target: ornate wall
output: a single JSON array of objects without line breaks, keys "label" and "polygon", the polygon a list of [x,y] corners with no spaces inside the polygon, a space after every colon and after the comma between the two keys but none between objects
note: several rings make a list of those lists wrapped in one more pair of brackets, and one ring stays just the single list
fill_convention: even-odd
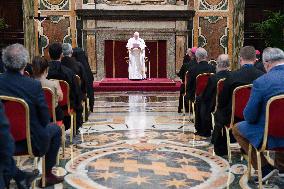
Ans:
[{"label": "ornate wall", "polygon": [[[236,56],[237,51],[233,50],[238,48],[243,40],[243,34],[235,32],[244,32],[240,28],[239,20],[238,19],[238,15],[243,14],[240,10],[236,11],[235,6],[238,5],[240,9],[240,3],[245,1],[243,0],[189,0],[189,4],[194,6],[196,13],[194,20],[194,31],[193,33],[194,45],[204,47],[208,51],[210,60],[215,61],[219,54],[224,53],[228,53],[233,61],[233,55]],[[233,63],[232,68],[235,67]]]},{"label": "ornate wall", "polygon": [[[34,3],[35,16],[39,15],[44,18],[35,19],[36,41],[37,45],[35,50],[41,54],[47,55],[47,47],[50,43],[55,42],[67,42],[75,46],[77,45],[76,38],[76,25],[75,4],[75,0],[35,0]],[[45,16],[48,19],[44,19]]]},{"label": "ornate wall", "polygon": [[[239,50],[243,43],[243,28],[244,0],[188,0],[188,10],[194,9],[196,12],[193,21],[193,34],[192,38],[194,46],[201,46],[208,50],[211,62],[215,60],[220,53],[228,53],[235,63]],[[33,15],[37,17],[38,13],[42,17],[48,17],[48,19],[37,19],[33,22],[26,20],[25,29],[26,33],[25,40],[26,44],[32,53],[36,53],[47,55],[47,46],[54,41],[71,43],[73,46],[77,46],[77,36],[79,40],[78,42],[81,46],[83,35],[80,31],[77,32],[77,24],[80,23],[77,19],[75,10],[83,8],[93,3],[96,8],[103,2],[106,6],[119,3],[124,5],[129,4],[129,0],[123,0],[119,1],[111,0],[107,1],[99,0],[94,4],[95,0],[35,0],[33,2],[25,0],[30,3],[25,4],[25,9],[26,15]],[[174,48],[174,54],[172,49],[168,50],[175,57],[171,57],[175,64],[175,70],[180,69],[182,58],[186,49],[187,39],[192,40],[188,31],[188,36],[184,36],[184,22],[176,22],[176,27],[174,42],[176,45]],[[91,35],[85,35],[86,44],[82,46],[85,47],[89,55],[90,62],[94,72],[104,69],[101,64],[102,59],[100,53],[100,44],[95,43],[101,38],[96,39],[96,35],[92,35],[88,32]],[[167,7],[175,5],[183,5],[182,1],[168,0],[141,0],[144,6],[150,5],[155,6]],[[29,9],[34,5],[34,10]],[[174,71],[170,74],[173,78]],[[117,9],[120,6],[112,6]],[[133,7],[140,5],[131,5]],[[35,39],[31,37],[35,35]],[[235,64],[232,67],[236,68]]]},{"label": "ornate wall", "polygon": [[233,46],[232,48],[233,52],[232,59],[233,64],[232,68],[235,69],[238,67],[238,55],[241,47],[243,46],[244,42],[244,18],[245,4],[245,0],[235,0],[234,2],[233,21],[233,33],[236,35],[233,35]]}]

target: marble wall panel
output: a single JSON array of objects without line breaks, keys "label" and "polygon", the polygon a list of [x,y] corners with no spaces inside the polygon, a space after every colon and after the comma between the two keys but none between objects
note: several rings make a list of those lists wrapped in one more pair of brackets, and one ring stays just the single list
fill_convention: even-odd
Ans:
[{"label": "marble wall panel", "polygon": [[185,54],[186,48],[186,37],[184,36],[176,36],[176,72],[178,72],[179,71],[181,67],[183,62],[183,58]]},{"label": "marble wall panel", "polygon": [[89,61],[90,66],[92,71],[96,74],[97,72],[97,59],[96,42],[96,36],[91,34],[87,36],[87,44],[86,44],[87,46],[86,50],[88,55]]},{"label": "marble wall panel", "polygon": [[198,46],[203,47],[208,51],[208,56],[209,54],[210,59],[217,59],[218,55],[223,53],[227,53],[227,42],[226,38],[222,45],[222,40],[227,34],[226,35],[227,29],[227,18],[220,17],[216,18],[208,17],[200,17],[199,20],[199,42]]}]

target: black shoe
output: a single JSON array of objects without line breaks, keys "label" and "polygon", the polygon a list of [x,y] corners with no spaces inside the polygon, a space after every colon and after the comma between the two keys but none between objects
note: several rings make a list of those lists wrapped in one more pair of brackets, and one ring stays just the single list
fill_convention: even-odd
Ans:
[{"label": "black shoe", "polygon": [[[274,168],[274,167],[270,165],[265,165],[267,166],[262,167],[262,178],[261,182],[265,182],[266,181],[275,174],[278,174],[278,170]],[[256,177],[255,180],[255,181],[258,185],[259,182],[258,177]]]},{"label": "black shoe", "polygon": [[227,149],[215,149],[214,147],[214,151],[216,155],[223,157],[228,155]]},{"label": "black shoe", "polygon": [[182,110],[180,109],[178,109],[178,113],[182,113]]},{"label": "black shoe", "polygon": [[20,181],[16,181],[17,188],[20,189],[29,189],[31,185],[32,182],[38,177],[39,173],[39,171],[37,170],[32,171],[34,172],[24,172],[25,176],[25,178],[24,179]]},{"label": "black shoe", "polygon": [[[47,176],[46,177],[46,185],[45,187],[53,186],[53,185],[61,183],[64,181],[64,177],[58,177],[52,174],[51,174]],[[43,188],[42,185],[42,178],[39,183],[39,187],[42,188]]]}]

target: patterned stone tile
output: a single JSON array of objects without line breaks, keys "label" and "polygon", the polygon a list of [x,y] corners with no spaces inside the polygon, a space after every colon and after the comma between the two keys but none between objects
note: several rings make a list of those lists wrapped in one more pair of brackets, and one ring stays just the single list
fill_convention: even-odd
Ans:
[{"label": "patterned stone tile", "polygon": [[[89,119],[80,130],[80,135],[76,136],[73,144],[67,143],[64,155],[60,149],[60,163],[58,167],[54,168],[54,172],[58,175],[65,175],[65,182],[48,188],[54,189],[103,189],[107,188],[120,189],[163,189],[167,188],[178,189],[183,189],[192,188],[196,189],[221,188],[257,188],[257,185],[252,181],[248,181],[246,176],[247,164],[241,157],[238,148],[234,148],[233,153],[233,163],[229,164],[226,158],[219,157],[214,155],[210,142],[210,138],[199,137],[193,134],[194,130],[193,124],[189,121],[188,116],[176,113],[177,105],[178,93],[171,93],[161,94],[149,93],[137,94],[137,99],[152,99],[137,103],[124,101],[133,99],[134,93],[127,94],[113,93],[104,93],[100,94],[96,94],[96,98],[101,100],[95,102],[95,113],[91,114]],[[284,185],[283,180],[274,176],[264,188],[280,188]],[[32,169],[32,160],[28,159],[19,159],[19,166],[23,169]],[[111,106],[105,107],[101,107],[104,103],[108,104],[111,98],[116,100],[111,102]],[[159,103],[159,112],[154,106]],[[152,109],[145,108],[150,106]],[[169,104],[173,106],[168,107]]]}]

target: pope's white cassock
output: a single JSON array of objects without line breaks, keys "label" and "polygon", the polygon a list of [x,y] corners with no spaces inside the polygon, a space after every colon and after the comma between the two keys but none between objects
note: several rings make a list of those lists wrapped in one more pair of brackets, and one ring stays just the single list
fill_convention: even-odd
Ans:
[{"label": "pope's white cassock", "polygon": [[129,52],[129,65],[128,69],[129,75],[129,79],[144,79],[146,78],[145,69],[145,48],[146,46],[144,40],[138,37],[136,40],[135,37],[129,39],[127,44],[126,46]]}]

